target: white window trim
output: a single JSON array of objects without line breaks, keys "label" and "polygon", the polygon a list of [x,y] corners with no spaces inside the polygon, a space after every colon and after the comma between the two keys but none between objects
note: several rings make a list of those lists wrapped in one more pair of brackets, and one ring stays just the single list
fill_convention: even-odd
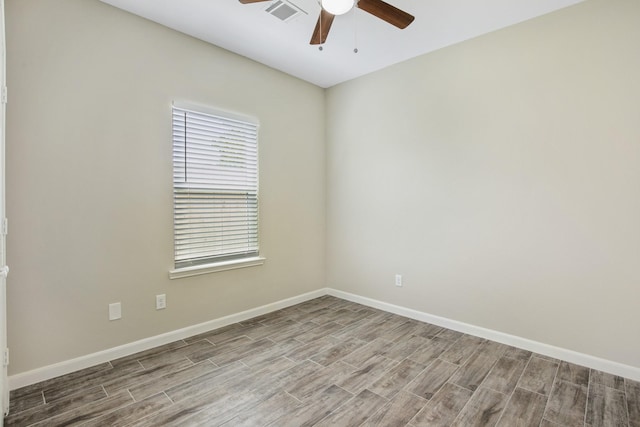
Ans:
[{"label": "white window trim", "polygon": [[260,125],[258,118],[250,115],[241,114],[236,112],[218,108],[214,108],[210,106],[181,100],[174,100],[171,106],[181,109],[202,113],[226,117],[240,121],[248,122],[254,124],[259,127]]},{"label": "white window trim", "polygon": [[263,265],[266,259],[266,258],[258,256],[259,257],[237,259],[231,260],[208,264],[199,265],[170,270],[169,275],[169,279],[177,279],[194,276],[217,272],[245,268]]},{"label": "white window trim", "polygon": [[[171,280],[218,272],[257,266],[263,265],[266,260],[264,256],[259,255],[253,257],[241,258],[222,261],[213,263],[189,266],[187,267],[175,268],[169,271],[169,277]],[[222,116],[241,121],[252,123],[259,127],[260,123],[256,117],[218,108],[182,100],[174,100],[171,106],[181,109]]]}]

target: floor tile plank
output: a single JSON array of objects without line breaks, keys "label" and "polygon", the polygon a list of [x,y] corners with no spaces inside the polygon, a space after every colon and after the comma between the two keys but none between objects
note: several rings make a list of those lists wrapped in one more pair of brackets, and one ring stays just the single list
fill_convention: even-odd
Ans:
[{"label": "floor tile plank", "polygon": [[137,361],[147,370],[156,368],[180,361],[187,360],[190,355],[203,351],[207,351],[214,348],[213,344],[206,340],[201,340],[193,343],[176,348],[171,350],[136,358]]},{"label": "floor tile plank", "polygon": [[415,321],[410,319],[408,319],[396,327],[385,332],[381,334],[379,338],[384,339],[390,341],[403,341],[414,336],[418,336],[422,329],[420,322]]},{"label": "floor tile plank", "polygon": [[346,363],[348,363],[356,367],[360,367],[374,356],[378,356],[391,346],[392,342],[382,338],[377,338],[378,339],[365,343],[359,348],[353,351],[353,352],[342,359]]},{"label": "floor tile plank", "polygon": [[339,343],[316,354],[309,359],[324,366],[328,366],[340,360],[362,346],[363,342],[357,339],[350,338],[352,339],[346,339]]},{"label": "floor tile plank", "polygon": [[116,367],[120,365],[127,364],[133,361],[155,356],[164,353],[186,346],[187,342],[183,340],[180,340],[172,342],[147,350],[143,351],[127,356],[116,359],[111,361],[112,366]]},{"label": "floor tile plank", "polygon": [[504,354],[505,357],[508,357],[520,360],[527,361],[532,357],[532,352],[514,347],[509,347]]},{"label": "floor tile plank", "polygon": [[314,425],[354,396],[352,394],[333,384],[325,390],[318,394],[314,400],[302,405],[294,411],[284,415],[269,425],[276,427],[309,427]]},{"label": "floor tile plank", "polygon": [[295,361],[302,361],[341,343],[340,339],[330,336],[325,336],[294,349],[285,354],[285,356]]},{"label": "floor tile plank", "polygon": [[618,426],[628,426],[629,422],[627,413],[626,398],[624,391],[617,390],[595,382],[591,382],[589,389],[586,419],[586,423],[593,427]]},{"label": "floor tile plank", "polygon": [[525,389],[516,388],[511,396],[496,427],[516,427],[539,426],[543,416],[547,399],[545,396]]},{"label": "floor tile plank", "polygon": [[588,368],[568,362],[562,361],[558,370],[557,376],[558,380],[569,382],[582,386],[588,386],[590,376],[590,372],[589,368]]},{"label": "floor tile plank", "polygon": [[225,351],[219,354],[212,355],[209,359],[218,366],[223,366],[238,361],[244,357],[250,355],[272,348],[277,344],[267,338],[256,341],[244,343],[235,347],[232,351]]},{"label": "floor tile plank", "polygon": [[248,427],[260,425],[266,425],[280,418],[285,415],[293,412],[301,406],[301,402],[297,400],[285,392],[280,392],[268,398],[249,410],[244,412],[225,423],[224,426],[233,427]]},{"label": "floor tile plank", "polygon": [[100,385],[106,382],[139,372],[143,370],[142,365],[135,360],[107,369],[100,369],[89,373],[83,376],[73,375],[62,377],[51,384],[44,387],[43,391],[46,402],[50,403],[76,393],[81,390]]},{"label": "floor tile plank", "polygon": [[414,335],[400,341],[397,341],[380,352],[381,355],[394,360],[401,361],[419,349],[430,343],[429,339],[419,336]]},{"label": "floor tile plank", "polygon": [[373,392],[385,398],[390,399],[404,387],[408,384],[421,372],[425,369],[425,366],[406,359],[405,359],[373,383],[369,389]]},{"label": "floor tile plank", "polygon": [[546,395],[550,394],[559,365],[559,364],[552,361],[539,358],[534,356],[529,361],[518,383],[518,387],[519,387],[541,394]]},{"label": "floor tile plank", "polygon": [[627,379],[625,379],[625,388],[627,399],[627,403],[630,425],[635,424],[640,426],[640,382],[635,381]]},{"label": "floor tile plank", "polygon": [[441,343],[431,340],[423,346],[419,348],[408,356],[409,359],[415,362],[420,364],[427,365],[437,358],[446,350],[446,346]]},{"label": "floor tile plank", "polygon": [[481,387],[473,395],[466,405],[452,424],[453,427],[471,427],[473,426],[482,427],[496,424],[507,402],[507,396],[501,393]]},{"label": "floor tile plank", "polygon": [[116,410],[133,402],[133,400],[126,390],[108,397],[98,400],[77,408],[47,419],[32,425],[37,427],[52,426],[72,426],[79,425],[98,417]]},{"label": "floor tile plank", "polygon": [[364,422],[381,406],[386,402],[384,398],[368,390],[363,390],[362,392],[344,404],[331,414],[316,424],[315,427],[333,427],[337,426],[346,427],[354,427],[359,426]]},{"label": "floor tile plank", "polygon": [[449,341],[450,343],[454,343],[465,335],[463,333],[449,329],[444,329],[433,338],[438,338],[439,341]]},{"label": "floor tile plank", "polygon": [[247,383],[255,388],[257,386],[270,386],[275,389],[279,389],[286,390],[293,386],[307,377],[314,374],[323,367],[315,363],[308,360],[298,363],[294,362],[287,358],[283,357],[267,365],[259,371],[253,371],[247,378],[242,380],[243,383]]},{"label": "floor tile plank", "polygon": [[184,342],[191,343],[205,339],[216,345],[229,339],[244,335],[242,331],[248,329],[248,326],[239,323],[235,323],[210,331],[206,332],[184,339]]},{"label": "floor tile plank", "polygon": [[174,362],[163,365],[160,365],[153,368],[135,372],[131,374],[114,379],[108,382],[103,383],[103,387],[109,395],[121,390],[126,389],[137,384],[147,383],[147,382],[156,380],[172,373],[173,372],[182,370],[187,368],[193,366],[192,362],[185,357]]},{"label": "floor tile plank", "polygon": [[498,360],[498,356],[494,354],[489,354],[478,351],[471,356],[471,358],[452,375],[450,381],[455,384],[468,389],[474,391],[478,388]]},{"label": "floor tile plank", "polygon": [[220,372],[225,368],[220,368],[207,360],[198,364],[189,366],[185,369],[172,371],[165,375],[147,382],[132,384],[128,389],[132,396],[136,401],[140,401],[172,387],[186,383],[194,379],[217,370]]},{"label": "floor tile plank", "polygon": [[303,344],[294,338],[291,338],[281,342],[278,342],[273,346],[260,351],[256,351],[255,353],[250,353],[241,358],[241,362],[251,367],[259,366],[272,360],[282,357],[303,346]]},{"label": "floor tile plank", "polygon": [[590,382],[594,382],[600,384],[602,384],[608,387],[623,391],[625,390],[624,378],[619,376],[592,369],[591,371]]},{"label": "floor tile plank", "polygon": [[438,359],[437,359],[425,368],[426,369],[415,378],[414,378],[407,388],[407,390],[425,399],[430,400],[458,369],[460,366]]},{"label": "floor tile plank", "polygon": [[428,339],[432,339],[440,334],[445,331],[445,328],[431,324],[425,323],[420,322],[420,331],[417,333],[418,335]]},{"label": "floor tile plank", "polygon": [[398,365],[398,362],[379,355],[375,355],[363,363],[360,367],[356,368],[343,378],[337,380],[336,384],[348,392],[356,394],[364,389],[369,387],[392,368]]},{"label": "floor tile plank", "polygon": [[240,335],[229,339],[219,344],[204,348],[189,354],[188,357],[193,363],[198,363],[217,355],[221,355],[235,350],[235,348],[250,344],[255,341],[244,335]]},{"label": "floor tile plank", "polygon": [[485,379],[482,385],[490,389],[506,394],[511,394],[515,388],[524,370],[526,363],[525,361],[502,356],[504,357],[499,359]]},{"label": "floor tile plank", "polygon": [[557,380],[554,384],[547,406],[544,416],[545,419],[562,425],[567,427],[574,426],[583,426],[587,399],[587,388],[572,382]]},{"label": "floor tile plank", "polygon": [[305,343],[312,342],[322,337],[328,336],[341,330],[345,327],[344,326],[334,321],[316,327],[308,330],[304,332],[297,334],[295,337],[296,340]]},{"label": "floor tile plank", "polygon": [[239,378],[250,375],[251,371],[248,367],[241,363],[238,363],[222,367],[183,383],[179,384],[175,384],[165,390],[165,392],[172,401],[179,402],[183,400],[197,395],[204,390],[211,390],[224,385],[228,382],[237,380]]},{"label": "floor tile plank", "polygon": [[124,427],[131,423],[139,420],[162,409],[167,407],[172,404],[171,400],[163,393],[159,393],[136,402],[122,407],[112,412],[94,419],[84,424],[83,427],[102,427],[106,426],[113,427]]},{"label": "floor tile plank", "polygon": [[416,416],[410,423],[415,426],[449,426],[455,419],[474,393],[467,389],[463,388],[451,383],[445,383],[439,390]]},{"label": "floor tile plank", "polygon": [[478,349],[479,347],[484,341],[483,339],[469,335],[464,335],[438,357],[442,360],[457,365],[464,365]]},{"label": "floor tile plank", "polygon": [[341,315],[335,321],[343,326],[348,326],[362,321],[370,318],[374,313],[374,311],[370,309],[362,309],[358,310],[353,310],[341,311]]},{"label": "floor tile plank", "polygon": [[404,426],[424,407],[427,401],[411,393],[404,391],[400,391],[397,395],[363,423],[361,427],[372,427],[377,426],[381,427],[396,426]]},{"label": "floor tile plank", "polygon": [[283,321],[272,324],[261,324],[255,325],[247,329],[244,334],[253,340],[258,341],[271,336],[274,335],[285,333],[293,329],[300,328],[303,324],[289,319],[283,319]]},{"label": "floor tile plank", "polygon": [[86,390],[84,390],[72,395],[57,400],[52,403],[46,404],[41,407],[36,407],[20,412],[13,413],[5,420],[6,426],[19,425],[29,425],[49,419],[66,412],[83,407],[88,404],[105,399],[107,395],[101,386],[96,386]]},{"label": "floor tile plank", "polygon": [[203,389],[189,397],[157,411],[153,414],[129,424],[127,427],[151,427],[175,425],[185,425],[186,420],[191,418],[210,407],[214,406],[219,402],[236,396],[236,394],[231,394],[222,387],[213,387],[209,389]]},{"label": "floor tile plank", "polygon": [[316,395],[324,390],[331,385],[347,377],[354,369],[351,365],[340,363],[327,367],[318,367],[314,372],[299,379],[295,384],[285,387],[286,391],[296,398],[303,402],[309,399],[314,399]]},{"label": "floor tile plank", "polygon": [[222,398],[210,403],[190,417],[168,423],[166,427],[199,426],[205,427],[226,425],[228,426],[233,425],[232,420],[243,415],[251,416],[253,410],[277,394],[274,392],[268,393],[263,389],[256,391],[226,393]]},{"label": "floor tile plank", "polygon": [[381,338],[397,327],[403,324],[407,320],[398,316],[386,316],[381,319],[376,321],[372,321],[353,331],[350,335],[354,338],[364,341],[372,341],[377,338]]},{"label": "floor tile plank", "polygon": [[12,391],[10,397],[10,413],[14,414],[25,410],[34,408],[45,404],[44,396],[42,390],[38,390],[27,394],[23,394],[19,397],[15,397]]},{"label": "floor tile plank", "polygon": [[379,317],[377,314],[372,314],[359,320],[343,326],[343,328],[338,331],[330,335],[338,339],[344,339],[350,337],[355,338],[360,331],[365,328],[369,325],[375,324],[376,318]]}]

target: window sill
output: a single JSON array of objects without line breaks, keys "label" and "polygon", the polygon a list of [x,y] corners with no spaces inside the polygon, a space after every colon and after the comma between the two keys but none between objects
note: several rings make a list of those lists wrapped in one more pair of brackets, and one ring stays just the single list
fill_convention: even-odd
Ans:
[{"label": "window sill", "polygon": [[193,276],[223,271],[243,268],[263,265],[266,259],[262,257],[254,257],[250,258],[246,258],[209,264],[206,264],[169,270],[169,279],[176,279]]}]

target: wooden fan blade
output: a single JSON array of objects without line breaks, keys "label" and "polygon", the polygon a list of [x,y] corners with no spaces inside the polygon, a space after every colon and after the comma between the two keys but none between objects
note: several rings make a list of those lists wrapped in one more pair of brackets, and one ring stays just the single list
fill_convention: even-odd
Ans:
[{"label": "wooden fan blade", "polygon": [[405,28],[414,21],[415,17],[381,0],[359,0],[357,7],[401,29]]},{"label": "wooden fan blade", "polygon": [[248,4],[261,2],[272,1],[270,0],[238,0],[243,4]]},{"label": "wooden fan blade", "polygon": [[320,14],[315,28],[310,42],[311,45],[316,45],[325,43],[326,40],[333,21],[336,15],[327,12],[323,9]]}]

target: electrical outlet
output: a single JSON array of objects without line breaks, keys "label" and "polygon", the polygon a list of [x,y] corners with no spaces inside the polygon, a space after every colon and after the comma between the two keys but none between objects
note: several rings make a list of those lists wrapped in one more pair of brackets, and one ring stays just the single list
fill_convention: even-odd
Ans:
[{"label": "electrical outlet", "polygon": [[166,309],[166,294],[159,294],[161,295],[156,295],[156,310]]},{"label": "electrical outlet", "polygon": [[396,274],[395,277],[395,286],[400,287],[402,287],[402,275],[400,274]]},{"label": "electrical outlet", "polygon": [[109,304],[109,320],[116,320],[120,319],[122,314],[121,311],[121,304],[122,303],[118,302],[117,303],[113,303]]}]

